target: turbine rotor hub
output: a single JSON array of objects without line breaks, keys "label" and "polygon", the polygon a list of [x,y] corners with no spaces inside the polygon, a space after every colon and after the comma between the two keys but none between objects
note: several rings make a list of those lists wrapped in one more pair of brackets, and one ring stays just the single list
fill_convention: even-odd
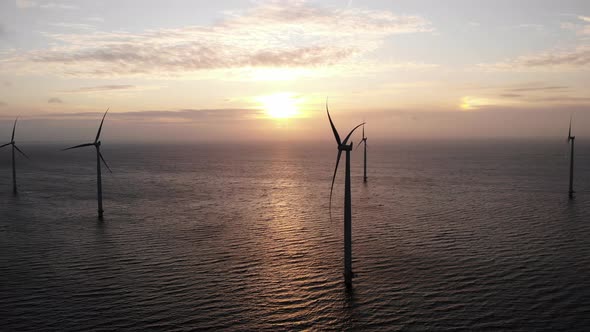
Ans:
[{"label": "turbine rotor hub", "polygon": [[352,142],[351,144],[346,145],[344,144],[339,145],[338,148],[339,151],[351,151],[353,146]]}]

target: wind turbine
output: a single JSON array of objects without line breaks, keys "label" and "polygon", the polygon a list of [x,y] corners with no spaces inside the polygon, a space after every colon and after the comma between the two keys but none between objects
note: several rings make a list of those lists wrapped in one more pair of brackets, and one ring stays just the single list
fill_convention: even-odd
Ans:
[{"label": "wind turbine", "polygon": [[351,287],[353,275],[352,268],[352,246],[351,211],[351,196],[350,173],[350,152],[352,151],[353,143],[347,144],[348,141],[353,132],[359,127],[365,123],[363,123],[353,128],[343,141],[341,141],[340,137],[332,121],[328,108],[328,102],[326,99],[326,109],[330,124],[338,146],[338,151],[337,160],[332,181],[330,193],[330,212],[331,210],[331,201],[334,183],[342,151],[346,151],[345,182],[344,209],[344,271],[345,283],[347,287]]},{"label": "wind turbine", "polygon": [[570,122],[568,135],[567,142],[570,143],[571,148],[570,159],[570,166],[569,187],[569,199],[573,198],[573,194],[576,192],[573,189],[573,184],[574,162],[574,150],[575,136],[572,136],[571,134],[572,116],[570,116]]},{"label": "wind turbine", "polygon": [[98,215],[101,220],[103,217],[102,193],[101,168],[101,160],[112,174],[112,171],[106,162],[100,151],[101,141],[99,141],[100,136],[104,120],[107,114],[109,109],[108,108],[103,117],[101,122],[94,142],[82,144],[68,148],[62,150],[62,151],[90,146],[94,146],[96,150],[97,160],[97,188],[98,210]]},{"label": "wind turbine", "polygon": [[15,150],[22,154],[25,158],[29,159],[29,157],[21,150],[16,146],[15,141],[15,130],[18,119],[18,117],[14,122],[11,140],[10,142],[5,144],[1,146],[0,147],[1,148],[5,147],[9,145],[12,145],[12,166],[13,188],[13,194],[16,195],[17,193],[16,172],[15,151]]},{"label": "wind turbine", "polygon": [[365,128],[363,123],[362,137],[363,135],[363,137],[359,144],[358,144],[356,150],[362,144],[364,144],[364,171],[363,182],[366,183],[367,181],[367,137],[365,137],[365,133],[364,130]]}]

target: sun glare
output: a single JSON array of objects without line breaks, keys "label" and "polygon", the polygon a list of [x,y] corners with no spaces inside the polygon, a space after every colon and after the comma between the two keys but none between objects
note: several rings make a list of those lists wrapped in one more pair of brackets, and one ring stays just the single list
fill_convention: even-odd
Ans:
[{"label": "sun glare", "polygon": [[292,93],[277,93],[272,95],[262,96],[257,99],[262,105],[265,110],[270,117],[275,118],[290,118],[296,116],[298,113],[298,109],[297,105],[299,102],[298,98]]},{"label": "sun glare", "polygon": [[490,105],[490,100],[483,98],[479,98],[467,96],[466,96],[461,99],[461,101],[460,108],[465,111],[475,110],[481,107],[485,106]]}]

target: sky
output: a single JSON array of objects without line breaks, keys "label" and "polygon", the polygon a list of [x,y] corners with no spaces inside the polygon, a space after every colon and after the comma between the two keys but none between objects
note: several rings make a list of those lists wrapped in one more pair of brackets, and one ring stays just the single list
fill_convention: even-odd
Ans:
[{"label": "sky", "polygon": [[196,1],[188,0],[0,0],[0,142],[9,139],[14,118],[20,116],[18,135],[21,141],[74,141],[93,137],[103,112],[110,107],[102,140],[123,141],[296,141],[333,140],[325,112],[326,97],[336,126],[344,133],[365,120],[367,136],[380,140],[427,138],[566,137],[570,115],[574,116],[574,135],[590,137],[590,0],[366,0],[285,1],[261,0]]}]

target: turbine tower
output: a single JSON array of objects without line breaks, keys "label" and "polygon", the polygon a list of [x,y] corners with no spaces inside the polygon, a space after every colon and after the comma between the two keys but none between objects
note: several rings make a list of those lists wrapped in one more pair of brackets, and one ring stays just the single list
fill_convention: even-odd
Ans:
[{"label": "turbine tower", "polygon": [[101,160],[108,170],[112,173],[112,171],[106,162],[100,151],[101,141],[99,141],[102,128],[104,121],[109,109],[108,108],[103,117],[101,122],[94,142],[82,144],[68,148],[62,150],[62,151],[79,148],[90,146],[94,146],[96,150],[97,166],[97,189],[98,211],[98,215],[99,219],[103,219],[103,215],[102,192],[101,167]]},{"label": "turbine tower", "polygon": [[363,137],[362,139],[358,145],[357,146],[357,150],[360,145],[360,144],[364,144],[364,169],[363,182],[366,183],[367,181],[367,137],[365,137],[365,130],[364,132],[365,127],[363,123],[362,131],[362,135]]},{"label": "turbine tower", "polygon": [[338,146],[337,160],[332,181],[330,193],[330,212],[331,210],[331,201],[334,183],[342,151],[346,151],[345,180],[344,211],[344,271],[345,283],[347,287],[351,287],[353,275],[352,268],[352,246],[351,211],[351,195],[350,172],[350,153],[354,143],[347,144],[348,141],[353,132],[364,123],[353,128],[343,141],[341,141],[340,137],[333,123],[329,113],[327,99],[326,101],[326,109],[330,124]]},{"label": "turbine tower", "polygon": [[16,172],[15,150],[22,154],[25,158],[29,159],[27,155],[15,145],[15,130],[18,119],[18,117],[14,122],[11,140],[10,142],[5,144],[1,146],[0,147],[1,148],[5,147],[9,145],[12,145],[12,167],[13,189],[13,194],[16,195],[17,193]]},{"label": "turbine tower", "polygon": [[571,150],[570,155],[570,166],[569,187],[569,199],[573,198],[575,192],[573,189],[573,184],[574,162],[574,150],[575,136],[572,136],[571,133],[572,118],[570,115],[570,122],[568,135],[567,142],[570,143]]}]

